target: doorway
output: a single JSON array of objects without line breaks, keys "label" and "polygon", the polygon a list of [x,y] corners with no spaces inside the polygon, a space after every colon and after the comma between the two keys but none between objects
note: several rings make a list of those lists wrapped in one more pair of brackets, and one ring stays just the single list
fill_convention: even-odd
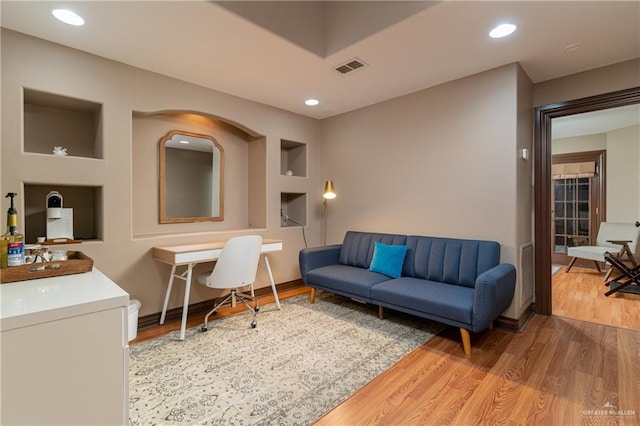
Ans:
[{"label": "doorway", "polygon": [[534,218],[535,224],[534,237],[536,242],[535,247],[535,312],[544,315],[552,315],[551,284],[552,256],[550,248],[552,244],[552,197],[551,193],[552,181],[551,169],[552,159],[552,152],[551,123],[552,119],[581,113],[601,110],[640,103],[640,87],[634,88],[557,104],[543,106],[536,108],[534,120],[534,179],[535,183],[534,192],[534,201],[535,207]]},{"label": "doorway", "polygon": [[569,260],[567,253],[569,247],[580,245],[594,245],[599,223],[606,220],[606,150],[598,151],[583,151],[552,155],[552,186],[551,190],[552,224],[551,247],[553,265],[567,265]]}]

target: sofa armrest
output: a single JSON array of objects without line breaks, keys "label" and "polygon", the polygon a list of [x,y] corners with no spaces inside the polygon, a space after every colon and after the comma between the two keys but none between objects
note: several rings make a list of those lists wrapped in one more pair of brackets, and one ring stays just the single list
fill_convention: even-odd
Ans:
[{"label": "sofa armrest", "polygon": [[299,265],[302,279],[305,284],[307,283],[307,273],[312,270],[325,266],[338,264],[342,245],[341,244],[337,245],[302,249],[299,254]]},{"label": "sofa armrest", "polygon": [[479,275],[476,279],[472,318],[472,331],[477,332],[486,329],[502,312],[508,308],[512,301],[514,295],[516,283],[516,271],[514,265],[503,263]]}]

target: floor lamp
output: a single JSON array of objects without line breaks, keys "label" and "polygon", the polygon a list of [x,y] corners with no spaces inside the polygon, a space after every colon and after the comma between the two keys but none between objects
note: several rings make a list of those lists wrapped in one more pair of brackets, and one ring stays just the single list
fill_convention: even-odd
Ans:
[{"label": "floor lamp", "polygon": [[336,195],[335,189],[332,180],[327,180],[324,185],[323,198],[323,245],[326,246],[327,244],[327,200],[334,199]]}]

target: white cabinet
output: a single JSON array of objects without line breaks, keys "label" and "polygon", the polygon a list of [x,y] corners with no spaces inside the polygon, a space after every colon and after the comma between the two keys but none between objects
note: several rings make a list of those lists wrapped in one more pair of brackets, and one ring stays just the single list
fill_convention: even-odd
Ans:
[{"label": "white cabinet", "polygon": [[80,274],[11,283],[0,285],[1,320],[0,349],[1,388],[0,395],[0,424],[56,425],[123,425],[128,423],[128,294],[95,268],[91,272]]}]

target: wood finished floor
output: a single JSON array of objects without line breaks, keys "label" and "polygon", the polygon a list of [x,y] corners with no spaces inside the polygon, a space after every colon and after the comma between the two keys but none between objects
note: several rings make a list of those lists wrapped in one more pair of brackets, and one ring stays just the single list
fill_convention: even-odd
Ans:
[{"label": "wood finished floor", "polygon": [[[626,297],[606,298],[602,302],[610,305],[581,308],[590,303],[594,282],[602,290],[602,275],[594,276],[572,272],[554,276],[554,311],[562,312],[563,317],[535,315],[522,333],[517,334],[499,328],[472,335],[472,355],[468,359],[463,353],[458,329],[448,328],[411,353],[319,420],[316,425],[598,425],[640,425],[640,330],[615,325],[629,323],[624,318],[636,315],[634,324],[638,324],[637,306],[640,302],[634,295],[630,304],[619,300]],[[141,331],[134,343],[179,329],[179,322]],[[282,299],[309,291],[304,287],[281,294]],[[203,318],[192,318],[189,325],[197,325]],[[581,301],[571,310],[571,298]],[[556,284],[567,287],[556,293]],[[600,320],[610,325],[597,324],[591,321]],[[578,321],[570,316],[585,318]],[[268,298],[260,303],[269,303]]]},{"label": "wood finished floor", "polygon": [[603,284],[604,273],[600,273],[595,269],[573,267],[569,273],[565,273],[566,267],[562,267],[552,278],[552,313],[557,316],[630,329],[640,332],[640,295],[618,292],[608,297],[603,294],[610,289]]}]

